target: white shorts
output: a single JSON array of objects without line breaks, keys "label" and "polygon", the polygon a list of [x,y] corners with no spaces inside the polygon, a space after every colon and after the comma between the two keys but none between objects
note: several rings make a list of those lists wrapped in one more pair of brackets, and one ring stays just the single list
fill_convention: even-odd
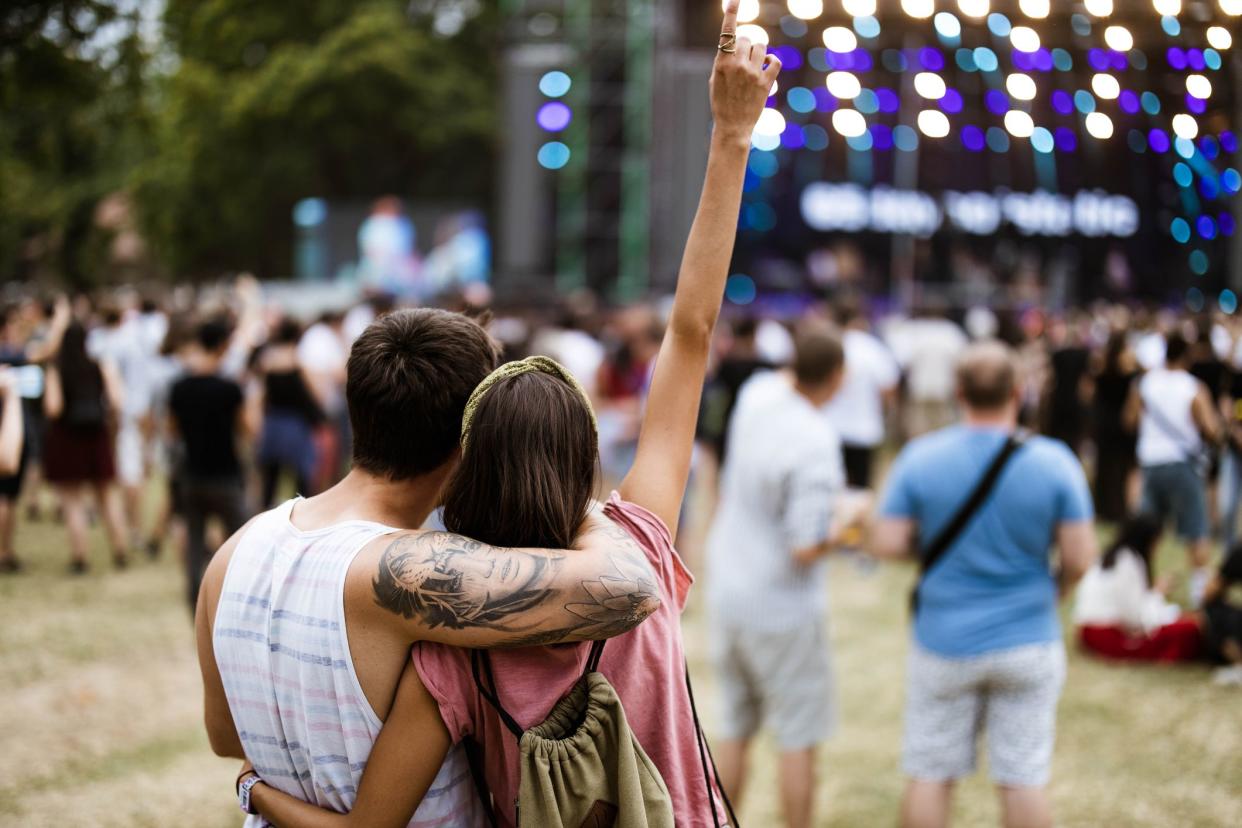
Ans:
[{"label": "white shorts", "polygon": [[781,750],[790,751],[812,747],[830,737],[835,720],[834,686],[824,621],[810,618],[804,624],[789,631],[771,632],[729,623],[717,624],[712,631],[712,658],[719,682],[722,705],[722,733],[727,740],[743,740],[751,738],[763,723],[773,732]]},{"label": "white shorts", "polygon": [[1048,784],[1055,737],[1056,711],[1066,672],[1066,655],[1062,641],[1013,648],[966,658],[947,658],[928,652],[912,642],[908,659],[903,754],[903,770],[911,778],[932,781],[949,781],[972,774],[976,766],[976,744],[981,733],[986,729],[991,777],[996,784],[1017,787],[1041,787]]},{"label": "white shorts", "polygon": [[122,418],[116,437],[115,445],[117,478],[122,485],[129,486],[141,485],[145,477],[145,461],[143,440],[138,420],[129,418]]}]

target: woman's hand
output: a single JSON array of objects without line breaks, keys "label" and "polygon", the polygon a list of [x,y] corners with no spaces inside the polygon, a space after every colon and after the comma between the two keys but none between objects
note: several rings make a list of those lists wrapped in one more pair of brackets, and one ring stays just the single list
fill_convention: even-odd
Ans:
[{"label": "woman's hand", "polygon": [[779,59],[774,55],[766,53],[766,47],[736,36],[738,0],[730,0],[725,13],[718,51],[710,84],[710,100],[716,132],[725,137],[738,138],[749,142],[752,131],[764,107],[781,67]]}]

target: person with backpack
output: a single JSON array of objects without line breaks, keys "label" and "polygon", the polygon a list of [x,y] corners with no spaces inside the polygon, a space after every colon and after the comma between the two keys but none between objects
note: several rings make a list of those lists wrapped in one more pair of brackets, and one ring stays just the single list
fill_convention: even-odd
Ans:
[{"label": "person with backpack", "polygon": [[1184,542],[1193,568],[1188,585],[1190,604],[1199,607],[1208,580],[1211,557],[1211,529],[1207,503],[1209,447],[1217,442],[1221,429],[1212,394],[1206,385],[1189,372],[1191,353],[1190,344],[1179,330],[1167,334],[1164,365],[1150,370],[1132,387],[1126,413],[1128,423],[1138,428],[1137,456],[1142,476],[1141,512],[1174,524],[1178,538]]},{"label": "person with backpack", "polygon": [[[478,782],[493,825],[717,828],[736,823],[721,792],[694,709],[679,621],[693,578],[672,546],[689,470],[701,390],[733,245],[751,132],[781,65],[761,47],[735,36],[735,2],[727,13],[710,90],[715,124],[701,202],[687,244],[670,319],[656,363],[634,464],[602,511],[612,523],[602,530],[637,541],[655,572],[655,583],[641,584],[661,605],[642,625],[605,643],[532,647],[483,654],[429,643],[417,644],[388,721],[372,752],[350,815],[329,814],[257,781],[264,769],[244,770],[242,781],[262,815],[281,825],[404,825],[422,795],[398,780],[425,779],[426,758],[456,742],[474,743]],[[462,425],[462,461],[446,488],[444,518],[447,528],[499,546],[568,543],[591,509],[599,451],[598,429],[589,400],[567,370],[544,356],[503,365],[478,386],[467,405]],[[376,578],[380,590],[398,602],[416,601],[422,575],[396,561]],[[588,586],[605,605],[632,603],[637,572],[619,566],[616,574]],[[585,605],[566,608],[589,619],[598,611]],[[528,643],[543,644],[547,638],[533,634]]]},{"label": "person with backpack", "polygon": [[[1054,741],[1056,711],[1067,664],[1056,608],[1094,561],[1097,551],[1090,492],[1081,466],[1065,443],[1017,431],[1020,391],[1015,353],[998,342],[969,345],[956,366],[957,395],[965,421],[921,437],[903,448],[890,473],[871,540],[872,554],[890,559],[914,555],[923,569],[912,598],[913,632],[907,664],[903,766],[908,779],[900,815],[904,828],[937,828],[948,824],[954,782],[975,771],[977,738],[986,730],[991,774],[1000,794],[1005,825],[1052,826],[1047,791]],[[1050,543],[1060,550],[1054,566]]]},{"label": "person with backpack", "polygon": [[57,357],[48,365],[45,381],[44,409],[49,421],[44,450],[44,474],[58,494],[69,536],[71,557],[70,570],[74,575],[88,572],[88,496],[93,493],[104,522],[116,567],[123,568],[128,562],[125,521],[116,481],[113,421],[121,407],[123,395],[120,377],[112,363],[106,359],[93,360],[86,350],[87,334],[81,322],[73,322],[65,330]]}]

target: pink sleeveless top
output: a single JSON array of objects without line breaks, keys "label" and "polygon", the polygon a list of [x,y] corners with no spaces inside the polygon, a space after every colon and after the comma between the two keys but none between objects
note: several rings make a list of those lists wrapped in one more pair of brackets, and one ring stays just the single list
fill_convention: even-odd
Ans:
[{"label": "pink sleeveless top", "polygon": [[[617,691],[634,735],[663,776],[673,800],[676,824],[690,828],[715,828],[684,676],[684,655],[680,618],[693,578],[674,549],[667,526],[642,506],[622,501],[614,491],[605,508],[605,514],[629,533],[645,551],[657,576],[661,608],[631,632],[607,641],[599,669]],[[483,746],[485,774],[496,801],[501,825],[514,826],[514,805],[518,789],[518,746],[515,738],[475,688],[468,650],[424,642],[414,646],[412,657],[424,683],[439,705],[440,713],[455,743],[470,735]],[[583,673],[591,645],[579,644],[492,651],[490,656],[501,703],[524,730],[540,722]],[[717,796],[717,814],[722,824],[727,818]]]}]

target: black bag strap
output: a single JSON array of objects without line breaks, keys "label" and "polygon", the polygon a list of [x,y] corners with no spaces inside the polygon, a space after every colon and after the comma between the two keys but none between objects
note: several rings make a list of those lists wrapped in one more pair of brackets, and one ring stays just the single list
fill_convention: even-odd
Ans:
[{"label": "black bag strap", "polygon": [[910,600],[912,615],[917,613],[919,601],[919,591],[930,571],[945,555],[987,500],[1005,467],[1018,449],[1025,443],[1029,435],[1023,430],[1018,430],[1009,436],[970,495],[949,522],[920,554],[920,575],[911,592]]},{"label": "black bag strap", "polygon": [[714,825],[721,826],[712,784],[713,775],[716,788],[719,792],[725,806],[732,828],[740,827],[730,800],[721,781],[719,772],[704,734],[697,711],[687,662],[685,664],[685,681],[692,712],[696,735],[696,739]]}]

